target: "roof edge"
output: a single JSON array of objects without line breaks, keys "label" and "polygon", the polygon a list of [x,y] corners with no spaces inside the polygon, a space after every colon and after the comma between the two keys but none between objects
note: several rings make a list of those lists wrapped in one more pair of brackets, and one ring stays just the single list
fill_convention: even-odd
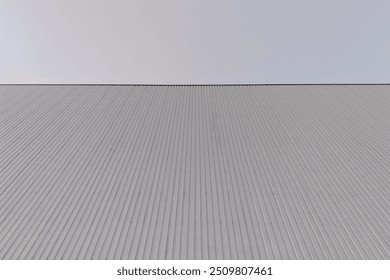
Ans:
[{"label": "roof edge", "polygon": [[273,84],[257,84],[253,83],[243,84],[139,84],[141,83],[133,84],[111,83],[104,83],[100,84],[96,83],[18,83],[14,84],[8,83],[10,84],[0,84],[0,86],[311,86],[315,85],[316,86],[346,86],[355,85],[353,86],[360,85],[390,85],[390,83],[293,83],[287,84],[289,83]]}]

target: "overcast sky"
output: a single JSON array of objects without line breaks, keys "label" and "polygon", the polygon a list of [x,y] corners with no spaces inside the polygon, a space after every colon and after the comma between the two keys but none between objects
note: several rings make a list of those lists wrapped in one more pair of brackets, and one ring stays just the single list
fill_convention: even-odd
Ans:
[{"label": "overcast sky", "polygon": [[390,0],[384,0],[243,0],[105,0],[0,0],[0,83],[161,83],[165,84],[206,83],[381,83],[390,82]]}]

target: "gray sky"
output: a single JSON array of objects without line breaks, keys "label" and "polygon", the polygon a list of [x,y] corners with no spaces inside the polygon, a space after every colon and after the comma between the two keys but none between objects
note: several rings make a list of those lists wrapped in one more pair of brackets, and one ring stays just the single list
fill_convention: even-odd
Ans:
[{"label": "gray sky", "polygon": [[390,82],[390,0],[329,0],[325,1],[305,0],[235,0],[140,0],[136,1],[124,0],[1,0],[0,8],[0,83],[214,83],[373,83]]}]

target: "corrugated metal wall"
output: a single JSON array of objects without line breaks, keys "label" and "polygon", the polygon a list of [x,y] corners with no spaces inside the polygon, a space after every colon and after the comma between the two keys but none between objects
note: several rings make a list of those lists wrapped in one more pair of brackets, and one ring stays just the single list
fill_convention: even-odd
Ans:
[{"label": "corrugated metal wall", "polygon": [[266,86],[55,86],[0,86],[0,258],[5,259],[390,259],[390,85]]}]

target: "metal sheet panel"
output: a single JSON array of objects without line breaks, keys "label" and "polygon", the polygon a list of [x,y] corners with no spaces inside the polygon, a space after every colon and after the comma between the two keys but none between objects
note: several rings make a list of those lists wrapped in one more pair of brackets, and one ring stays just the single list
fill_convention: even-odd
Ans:
[{"label": "metal sheet panel", "polygon": [[2,85],[0,89],[0,259],[390,259],[390,85],[316,85],[180,86],[72,85]]}]

